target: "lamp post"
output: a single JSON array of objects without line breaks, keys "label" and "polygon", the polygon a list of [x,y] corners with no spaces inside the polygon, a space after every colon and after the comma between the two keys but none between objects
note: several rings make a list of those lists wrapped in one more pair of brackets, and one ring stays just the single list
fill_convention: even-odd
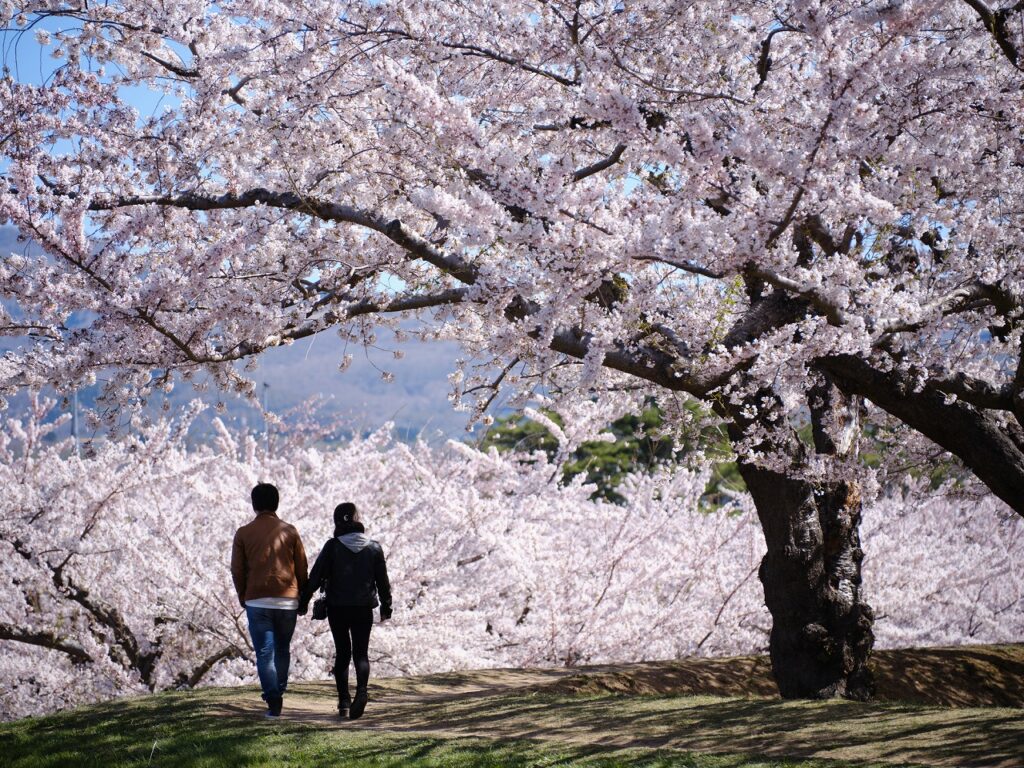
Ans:
[{"label": "lamp post", "polygon": [[71,433],[73,438],[76,457],[80,457],[79,432],[78,397],[77,390],[75,390],[72,399],[72,412]]},{"label": "lamp post", "polygon": [[268,410],[268,398],[270,385],[265,380],[262,384],[262,407],[265,433],[266,451],[268,457],[270,452],[270,431],[269,422],[267,418]]}]

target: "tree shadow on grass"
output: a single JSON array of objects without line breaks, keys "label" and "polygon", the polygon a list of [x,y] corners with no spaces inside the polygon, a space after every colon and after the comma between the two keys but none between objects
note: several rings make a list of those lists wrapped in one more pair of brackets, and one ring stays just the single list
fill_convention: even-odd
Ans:
[{"label": "tree shadow on grass", "polygon": [[[557,745],[536,743],[520,738],[457,739],[426,735],[399,735],[362,730],[347,732],[295,722],[262,720],[260,702],[237,702],[237,692],[203,691],[124,700],[45,718],[29,718],[0,728],[0,764],[14,768],[52,768],[70,766],[117,768],[124,766],[273,766],[283,765],[406,768],[413,766],[421,768],[527,768],[541,764],[550,766],[569,765],[602,768],[625,765],[647,768],[746,768],[747,760],[736,755],[718,758],[676,753],[664,754],[609,749],[602,745]],[[211,716],[202,703],[209,701],[232,716]]]},{"label": "tree shadow on grass", "polygon": [[216,755],[224,765],[243,765],[251,734],[230,723],[202,717],[193,701],[197,693],[175,693],[162,696],[120,700],[43,718],[29,718],[8,725],[0,736],[0,747],[5,765],[40,767],[135,765],[169,765],[173,761],[189,762],[198,756],[200,746],[203,754]]},{"label": "tree shadow on grass", "polygon": [[806,759],[831,759],[954,766],[1000,766],[1012,768],[1024,767],[1024,728],[1019,713],[1011,710],[950,710],[894,705],[867,705],[854,702],[791,702],[735,699],[711,701],[678,697],[654,697],[632,705],[626,696],[596,700],[561,715],[563,731],[579,731],[584,738],[602,739],[613,733],[630,733],[632,745],[653,748],[689,749],[717,753],[726,752]]},{"label": "tree shadow on grass", "polygon": [[[1024,765],[1024,730],[1017,712],[1005,710],[942,710],[894,705],[868,705],[852,702],[767,702],[731,700],[704,704],[696,708],[638,714],[633,723],[638,731],[662,729],[662,733],[650,741],[651,746],[680,746],[711,751],[734,750],[795,757],[877,761],[892,763],[918,762],[930,765],[1019,767]],[[589,727],[600,731],[604,718],[597,718]]]},{"label": "tree shadow on grass", "polygon": [[587,744],[608,749],[672,750],[810,760],[841,760],[862,763],[918,763],[940,766],[1002,766],[1006,768],[1024,767],[1024,726],[1017,711],[1002,709],[944,709],[909,705],[867,704],[845,701],[813,702],[786,702],[776,699],[727,699],[704,697],[607,695],[592,697],[569,697],[546,694],[506,695],[498,696],[460,696],[419,709],[383,699],[374,705],[387,714],[380,718],[369,713],[361,727],[385,729],[389,732],[439,733],[459,738],[532,739],[568,744]]}]

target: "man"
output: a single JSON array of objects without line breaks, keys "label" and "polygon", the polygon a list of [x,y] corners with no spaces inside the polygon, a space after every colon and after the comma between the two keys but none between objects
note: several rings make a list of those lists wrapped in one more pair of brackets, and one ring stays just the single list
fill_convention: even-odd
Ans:
[{"label": "man", "polygon": [[267,717],[278,717],[281,712],[290,663],[290,643],[296,624],[299,594],[307,582],[307,559],[297,529],[277,517],[279,494],[276,486],[259,482],[252,490],[251,497],[256,518],[236,531],[232,548],[231,571],[239,601],[246,612],[263,698],[268,704]]}]

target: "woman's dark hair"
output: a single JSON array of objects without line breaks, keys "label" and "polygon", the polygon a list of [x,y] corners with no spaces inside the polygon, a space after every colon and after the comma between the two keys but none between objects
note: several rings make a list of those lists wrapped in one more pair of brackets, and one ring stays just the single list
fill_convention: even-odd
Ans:
[{"label": "woman's dark hair", "polygon": [[279,505],[279,494],[278,490],[274,485],[265,483],[259,483],[251,490],[251,498],[254,511],[259,512],[276,512]]},{"label": "woman's dark hair", "polygon": [[358,513],[355,504],[347,501],[336,506],[334,511],[335,535],[336,536],[355,531],[363,532],[364,528],[360,522]]},{"label": "woman's dark hair", "polygon": [[358,522],[358,516],[355,504],[350,502],[345,502],[336,506],[334,513],[334,520],[336,525],[347,523]]}]

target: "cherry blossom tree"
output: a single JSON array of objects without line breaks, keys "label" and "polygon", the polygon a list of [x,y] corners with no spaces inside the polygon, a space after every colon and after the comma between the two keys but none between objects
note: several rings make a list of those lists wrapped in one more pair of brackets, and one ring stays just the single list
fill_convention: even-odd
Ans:
[{"label": "cherry blossom tree", "polygon": [[[424,322],[414,334],[459,338],[468,354],[453,377],[455,399],[479,418],[502,389],[518,405],[538,393],[573,426],[571,440],[590,439],[608,420],[653,396],[682,423],[684,397],[700,398],[728,425],[768,546],[759,574],[773,618],[771,646],[775,675],[784,696],[868,695],[873,613],[861,594],[860,518],[870,482],[857,468],[857,435],[865,398],[960,458],[1001,499],[1024,514],[1024,363],[1021,356],[1021,17],[1021,3],[921,0],[666,3],[592,2],[306,2],[300,8],[263,0],[38,4],[5,1],[0,8],[11,34],[31,33],[58,58],[42,85],[7,76],[0,85],[5,175],[0,212],[45,253],[7,257],[0,268],[0,289],[19,309],[0,323],[32,341],[0,361],[2,389],[86,386],[106,371],[106,403],[125,406],[200,371],[210,371],[222,387],[253,393],[234,363],[329,329],[355,342],[373,343],[375,327],[415,315]],[[139,89],[165,95],[157,111],[141,115],[131,104]],[[798,440],[791,417],[807,411],[813,423],[813,444]]]}]

